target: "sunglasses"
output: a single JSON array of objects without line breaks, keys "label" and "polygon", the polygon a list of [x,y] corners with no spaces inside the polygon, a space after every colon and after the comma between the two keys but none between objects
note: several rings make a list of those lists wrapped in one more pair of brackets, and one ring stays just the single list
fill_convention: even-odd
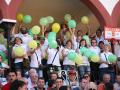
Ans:
[{"label": "sunglasses", "polygon": [[97,89],[91,88],[88,90],[95,90]]}]

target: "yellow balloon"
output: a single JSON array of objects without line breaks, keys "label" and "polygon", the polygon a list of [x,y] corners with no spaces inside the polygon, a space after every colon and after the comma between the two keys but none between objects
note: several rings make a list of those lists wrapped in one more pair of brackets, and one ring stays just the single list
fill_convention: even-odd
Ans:
[{"label": "yellow balloon", "polygon": [[52,31],[56,33],[60,30],[60,24],[58,23],[54,23],[52,26]]},{"label": "yellow balloon", "polygon": [[71,35],[69,31],[67,31],[65,35],[65,37],[68,41],[71,37]]},{"label": "yellow balloon", "polygon": [[35,40],[31,40],[33,41],[30,41],[28,45],[30,49],[36,49],[37,47],[37,42]]},{"label": "yellow balloon", "polygon": [[89,18],[87,16],[83,16],[81,19],[81,23],[86,24],[90,23],[89,22]]},{"label": "yellow balloon", "polygon": [[16,15],[18,16],[16,17],[17,21],[22,22],[23,20],[23,14],[20,13]]},{"label": "yellow balloon", "polygon": [[95,55],[91,57],[91,61],[94,62],[99,62],[100,61],[100,57],[97,55]]},{"label": "yellow balloon", "polygon": [[75,63],[78,65],[82,64],[83,62],[83,58],[81,54],[78,54],[75,59]]},{"label": "yellow balloon", "polygon": [[14,53],[16,56],[20,56],[20,57],[24,55],[24,48],[23,48],[19,46],[17,47],[15,47],[14,52]]}]

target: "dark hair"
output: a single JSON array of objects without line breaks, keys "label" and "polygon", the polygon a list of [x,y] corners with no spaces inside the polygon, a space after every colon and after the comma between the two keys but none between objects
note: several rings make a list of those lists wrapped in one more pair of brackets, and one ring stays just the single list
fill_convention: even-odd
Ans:
[{"label": "dark hair", "polygon": [[16,77],[17,75],[17,74],[15,70],[16,69],[12,69],[8,72],[11,73],[15,73]]},{"label": "dark hair", "polygon": [[97,43],[97,40],[94,38],[92,39],[91,40],[91,44],[92,46],[92,42],[94,39]]},{"label": "dark hair", "polygon": [[39,77],[38,80],[40,79],[45,81],[43,77]]},{"label": "dark hair", "polygon": [[[66,44],[68,44],[69,41],[72,45],[72,41],[71,40],[67,40]],[[71,46],[71,48],[72,48],[72,47]]]},{"label": "dark hair", "polygon": [[62,86],[58,89],[61,90],[68,90],[69,87],[67,86]]},{"label": "dark hair", "polygon": [[18,87],[22,87],[27,84],[23,81],[17,80],[16,80],[11,84],[10,89],[11,90],[18,90],[20,88]]},{"label": "dark hair", "polygon": [[101,43],[104,44],[103,40],[102,42],[101,40],[98,44],[99,48],[100,46]]},{"label": "dark hair", "polygon": [[14,45],[17,43],[15,43],[17,38],[21,40],[21,43],[23,43],[22,39],[19,37],[15,37],[14,41]]},{"label": "dark hair", "polygon": [[85,43],[85,47],[87,47],[87,44],[85,39],[81,39],[79,45],[79,49],[81,46],[81,42],[84,41],[85,41],[86,45]]},{"label": "dark hair", "polygon": [[52,74],[56,74],[58,78],[58,73],[54,71],[50,73],[50,79]]}]

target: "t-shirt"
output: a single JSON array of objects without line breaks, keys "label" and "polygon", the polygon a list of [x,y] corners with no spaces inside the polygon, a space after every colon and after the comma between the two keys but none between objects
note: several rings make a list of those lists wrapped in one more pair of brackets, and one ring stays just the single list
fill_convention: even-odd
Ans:
[{"label": "t-shirt", "polygon": [[[110,65],[110,62],[108,60],[108,56],[112,54],[111,52],[106,52],[108,53],[104,52],[100,54],[100,59],[101,61],[105,61],[106,63],[106,60]],[[100,64],[99,68],[103,68],[108,67],[108,64],[107,64],[104,63]],[[106,55],[106,56],[105,57],[105,55]],[[107,57],[107,60],[106,59]]]},{"label": "t-shirt", "polygon": [[93,47],[92,45],[89,49],[90,50],[97,54],[98,56],[100,53],[100,48],[97,46]]},{"label": "t-shirt", "polygon": [[67,54],[71,52],[75,52],[75,50],[65,48],[63,53],[65,57],[64,58],[63,65],[76,65],[74,64],[76,63],[71,60],[69,60],[69,57],[68,59]]},{"label": "t-shirt", "polygon": [[120,90],[120,84],[117,83],[117,81],[114,85],[114,90]]},{"label": "t-shirt", "polygon": [[37,68],[38,68],[41,63],[41,52],[40,47],[39,49],[35,50],[36,51],[32,54],[31,59],[30,67]]},{"label": "t-shirt", "polygon": [[[13,51],[14,51],[15,47],[19,47],[19,46],[23,48],[24,50],[24,54],[27,54],[27,48],[25,44],[21,44],[19,45],[15,44],[13,47]],[[13,63],[16,63],[23,62],[23,58],[15,58],[15,62]],[[13,52],[13,53],[14,53],[15,52]]]},{"label": "t-shirt", "polygon": [[[47,64],[52,64],[56,66],[62,66],[60,65],[60,57],[59,57],[59,51],[57,52],[57,49],[50,49],[50,48],[48,48],[47,53],[48,53],[48,60],[47,60]],[[58,53],[56,54],[56,52]],[[55,60],[53,61],[53,59]],[[54,62],[52,63],[52,61]],[[55,54],[56,54],[56,57]],[[55,59],[54,58],[55,57]]]}]

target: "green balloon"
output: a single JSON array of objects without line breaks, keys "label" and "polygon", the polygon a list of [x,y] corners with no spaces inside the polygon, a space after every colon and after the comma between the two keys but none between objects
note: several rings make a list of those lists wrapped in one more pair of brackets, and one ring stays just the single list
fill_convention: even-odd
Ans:
[{"label": "green balloon", "polygon": [[32,19],[33,18],[29,15],[25,15],[23,18],[23,22],[27,24],[30,23],[31,23]]},{"label": "green balloon", "polygon": [[50,42],[56,40],[56,33],[54,32],[50,32],[48,35],[48,42]]},{"label": "green balloon", "polygon": [[54,40],[54,41],[49,42],[49,47],[53,49],[57,48],[57,41]]},{"label": "green balloon", "polygon": [[48,24],[48,19],[46,18],[41,18],[39,21],[40,25],[45,26]]},{"label": "green balloon", "polygon": [[68,23],[68,27],[71,28],[75,28],[76,26],[76,21],[74,20],[70,20]]},{"label": "green balloon", "polygon": [[64,18],[66,21],[70,21],[71,19],[71,15],[70,14],[66,14],[64,17]]},{"label": "green balloon", "polygon": [[116,62],[117,58],[116,55],[112,55],[114,54],[108,56],[108,60],[111,62]]},{"label": "green balloon", "polygon": [[73,52],[69,52],[67,56],[68,58],[69,59],[73,61],[74,61],[77,55],[76,53],[72,51]]},{"label": "green balloon", "polygon": [[92,54],[93,53],[89,50],[85,50],[87,51],[83,53],[83,55],[89,58]]},{"label": "green balloon", "polygon": [[86,35],[85,35],[81,38],[85,39],[87,44],[90,45],[90,40],[88,36]]},{"label": "green balloon", "polygon": [[28,33],[32,38],[34,36],[31,29],[29,31],[28,29]]},{"label": "green balloon", "polygon": [[0,54],[1,56],[3,61],[7,58],[5,53],[1,51],[0,50]]},{"label": "green balloon", "polygon": [[48,23],[53,23],[54,22],[54,18],[51,16],[47,16],[49,17],[46,17],[48,21]]},{"label": "green balloon", "polygon": [[88,49],[85,47],[81,47],[80,50],[81,54],[82,54],[86,53]]},{"label": "green balloon", "polygon": [[90,50],[91,53],[89,57],[90,58],[97,55],[96,54],[96,53],[91,51]]}]

